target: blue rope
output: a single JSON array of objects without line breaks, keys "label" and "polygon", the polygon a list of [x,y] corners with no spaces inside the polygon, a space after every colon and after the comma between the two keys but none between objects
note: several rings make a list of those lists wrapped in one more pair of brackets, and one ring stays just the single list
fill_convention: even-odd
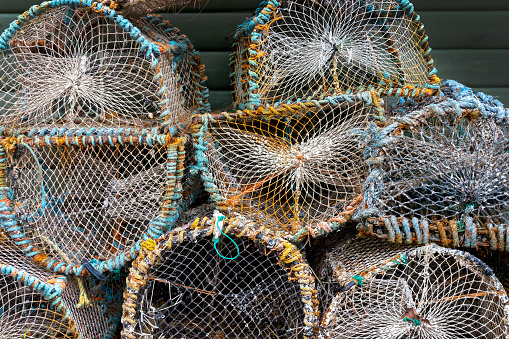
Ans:
[{"label": "blue rope", "polygon": [[219,257],[220,257],[227,260],[234,260],[238,258],[240,254],[240,250],[238,245],[237,244],[232,238],[225,234],[219,225],[219,221],[224,220],[226,216],[219,216],[216,218],[216,222],[215,227],[219,229],[221,233],[231,241],[235,246],[237,251],[237,255],[234,257],[226,257],[221,254],[218,250],[217,247],[217,243],[219,242],[219,238],[215,238],[214,241],[214,248]]}]

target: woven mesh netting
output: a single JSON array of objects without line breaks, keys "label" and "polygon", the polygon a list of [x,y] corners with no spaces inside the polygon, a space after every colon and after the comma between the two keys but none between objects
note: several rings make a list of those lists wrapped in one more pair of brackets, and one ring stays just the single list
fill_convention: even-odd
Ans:
[{"label": "woven mesh netting", "polygon": [[[76,329],[82,338],[99,339],[109,339],[113,338],[120,323],[123,298],[122,294],[125,289],[125,279],[107,282],[100,282],[90,277],[85,279],[83,278],[69,277],[67,285],[62,295],[62,299],[70,313],[70,316],[76,325]],[[80,288],[79,284],[83,284],[84,291]]]},{"label": "woven mesh netting", "polygon": [[[477,247],[477,234],[485,233],[488,245],[491,240],[495,249],[502,244],[495,244],[500,240],[504,242],[504,230],[509,223],[509,210],[507,202],[509,191],[509,179],[506,174],[509,169],[509,130],[507,126],[490,117],[473,117],[469,115],[458,116],[457,114],[441,115],[436,114],[417,122],[413,120],[412,126],[405,128],[386,145],[378,156],[379,167],[371,173],[369,183],[366,187],[365,199],[367,209],[372,211],[374,215],[386,220],[381,227],[391,229],[391,224],[406,223],[405,229],[406,236],[411,240],[409,235],[410,223],[419,233],[438,228],[442,244],[447,245],[446,228],[452,233],[453,246]],[[458,233],[465,233],[465,237],[458,239]]]},{"label": "woven mesh netting", "polygon": [[362,1],[356,0],[321,1],[308,0],[270,0],[262,3],[254,16],[241,26],[236,36],[237,40],[247,40],[237,45],[233,60],[241,56],[242,66],[236,65],[237,81],[241,83],[242,91],[238,93],[236,103],[262,104],[292,101],[301,98],[311,98],[370,90],[375,90],[391,95],[417,96],[434,94],[438,88],[438,81],[423,27],[413,9],[413,5],[407,1],[391,0]]},{"label": "woven mesh netting", "polygon": [[177,76],[174,70],[173,50],[145,36],[128,21],[101,4],[89,1],[83,6],[79,0],[66,1],[64,5],[56,0],[33,7],[10,26],[16,29],[9,29],[2,33],[0,67],[0,90],[3,94],[0,100],[0,108],[3,113],[0,122],[5,128],[53,127],[157,127],[160,121],[164,120],[171,125],[176,124],[185,110]]},{"label": "woven mesh netting", "polygon": [[[48,272],[36,266],[18,250],[6,241],[0,241],[0,338],[62,338],[71,339],[78,338],[74,323],[69,317],[68,311],[63,306],[59,296],[62,290],[61,284],[65,284],[64,280],[56,279]],[[55,285],[51,283],[52,279]]]},{"label": "woven mesh netting", "polygon": [[108,0],[98,0],[102,3],[122,13],[122,15],[129,17],[136,17],[145,15],[149,13],[153,13],[164,10],[172,9],[176,9],[188,6],[200,6],[201,2],[208,2],[201,0],[120,0],[116,1]]},{"label": "woven mesh netting", "polygon": [[313,278],[310,270],[294,246],[258,236],[258,240],[252,240],[245,236],[237,237],[227,231],[234,239],[239,249],[228,239],[223,236],[215,243],[212,236],[213,230],[203,229],[186,230],[176,229],[164,237],[154,251],[147,251],[136,260],[128,278],[127,298],[124,304],[123,329],[122,338],[306,338],[313,335],[313,327],[317,325],[315,313],[317,301]]},{"label": "woven mesh netting", "polygon": [[[415,248],[415,246],[407,245],[396,245],[373,238],[365,238],[357,239],[357,233],[351,230],[347,230],[323,239],[319,242],[313,245],[313,250],[308,255],[311,265],[316,273],[318,278],[317,287],[319,294],[320,306],[320,310],[322,314],[326,311],[339,292],[341,292],[351,281],[353,276],[359,272],[367,270],[375,266],[381,262],[388,260],[407,250]],[[377,248],[378,252],[377,256],[369,257],[363,256],[364,251],[370,248]]]},{"label": "woven mesh netting", "polygon": [[508,297],[502,286],[488,267],[470,254],[433,245],[418,248],[397,254],[394,247],[389,248],[382,242],[380,247],[373,243],[367,246],[350,245],[335,255],[335,259],[340,267],[338,276],[350,277],[342,292],[338,293],[324,315],[322,325],[324,338],[355,338],[364,337],[386,339],[395,338],[502,338],[508,335],[508,324],[509,309],[507,305]]},{"label": "woven mesh netting", "polygon": [[225,113],[211,116],[208,121],[208,127],[203,138],[207,148],[204,152],[208,168],[204,170],[206,183],[212,180],[213,184],[205,185],[220,208],[231,214],[239,213],[247,218],[277,230],[295,231],[305,227],[311,230],[329,227],[333,224],[344,223],[346,217],[361,192],[361,186],[366,177],[367,169],[364,164],[360,135],[355,132],[364,129],[372,117],[373,109],[360,100],[351,102],[345,101],[338,103],[321,105],[309,103],[278,107],[267,111],[267,115],[257,115],[247,111],[231,114]]},{"label": "woven mesh netting", "polygon": [[11,209],[18,226],[7,229],[11,236],[24,246],[24,250],[32,256],[36,253],[35,260],[56,271],[81,275],[83,271],[82,260],[90,261],[98,271],[117,269],[136,256],[141,238],[157,238],[175,219],[175,206],[183,170],[184,146],[181,140],[165,136],[157,141],[142,137],[136,138],[115,137],[102,139],[93,137],[84,144],[78,143],[82,138],[70,138],[38,139],[18,139],[16,146],[8,149],[5,176],[10,193]]},{"label": "woven mesh netting", "polygon": [[160,47],[168,49],[171,51],[172,58],[170,63],[168,58],[160,57],[160,61],[164,66],[165,70],[162,73],[164,82],[168,87],[170,83],[174,86],[178,85],[179,91],[179,96],[175,96],[174,100],[169,101],[168,106],[169,114],[174,116],[169,122],[177,121],[184,125],[190,122],[191,112],[207,113],[211,110],[208,101],[208,92],[205,82],[207,78],[204,73],[205,67],[201,62],[200,56],[187,36],[181,33],[179,29],[175,27],[158,15],[148,15],[135,21],[137,26],[142,30],[143,34]]}]

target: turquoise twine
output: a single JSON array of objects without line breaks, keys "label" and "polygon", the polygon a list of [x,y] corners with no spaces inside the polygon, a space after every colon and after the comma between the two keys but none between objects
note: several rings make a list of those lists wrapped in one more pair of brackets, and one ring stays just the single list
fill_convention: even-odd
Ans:
[{"label": "turquoise twine", "polygon": [[219,241],[218,237],[214,239],[214,248],[219,257],[220,257],[227,260],[234,260],[238,258],[240,254],[240,250],[238,245],[237,244],[232,238],[225,234],[219,225],[218,226],[219,221],[224,220],[226,216],[219,216],[216,218],[216,222],[215,227],[217,227],[223,235],[229,239],[235,246],[237,250],[237,255],[234,257],[226,257],[221,254],[218,250],[217,248],[217,244]]},{"label": "turquoise twine", "polygon": [[44,185],[44,181],[43,170],[38,158],[35,152],[29,145],[22,141],[21,142],[20,140],[19,145],[24,147],[29,150],[29,151],[33,157],[37,165],[39,174],[41,178],[41,195],[42,193],[41,201],[42,211],[44,212],[45,207],[46,205],[46,201]]},{"label": "turquoise twine", "polygon": [[402,320],[405,322],[409,322],[412,323],[413,326],[416,327],[420,326],[422,322],[417,319],[412,319],[408,317],[406,317]]}]

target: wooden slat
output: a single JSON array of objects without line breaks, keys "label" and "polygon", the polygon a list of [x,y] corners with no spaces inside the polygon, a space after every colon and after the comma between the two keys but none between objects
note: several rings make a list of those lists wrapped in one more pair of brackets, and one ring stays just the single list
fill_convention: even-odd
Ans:
[{"label": "wooden slat", "polygon": [[[509,1],[505,0],[488,0],[484,1],[474,0],[414,0],[413,2],[417,11],[432,10],[476,11],[491,10],[509,10]],[[189,5],[181,11],[185,12],[215,12],[238,11],[253,11],[262,0],[204,0],[202,6],[195,6]],[[4,13],[19,13],[25,11],[32,5],[41,3],[43,0],[2,0],[0,11]]]},{"label": "wooden slat", "polygon": [[419,14],[429,37],[430,46],[435,49],[494,49],[509,48],[509,11],[458,12],[440,11],[424,11]]},{"label": "wooden slat", "polygon": [[[440,78],[445,79],[453,79],[461,82],[473,87],[509,87],[509,67],[507,67],[507,60],[509,60],[509,49],[504,49],[500,50],[438,50],[434,51],[433,56],[436,60]],[[227,90],[230,88],[229,79],[229,52],[201,52],[202,60],[205,64],[209,78],[209,88],[216,90]]]},{"label": "wooden slat", "polygon": [[[428,11],[422,11],[421,16],[430,39],[430,46],[435,49],[478,49],[509,48],[509,11],[460,12]],[[250,14],[246,12],[231,12],[229,13],[180,13],[176,14],[170,13],[163,14],[164,18],[168,20],[181,29],[183,33],[187,34],[194,43],[196,49],[203,51],[231,51],[232,38],[228,38],[244,20]],[[0,14],[0,32],[8,27],[16,18],[17,14]]]},{"label": "wooden slat", "polygon": [[[435,49],[460,49],[509,48],[509,11],[459,12],[425,11],[420,13],[430,39],[430,45]],[[233,12],[231,13],[203,13],[199,15],[192,13],[164,14],[164,17],[178,27],[193,40],[196,48],[203,51],[231,50],[231,39],[226,38],[236,31],[237,27],[248,17],[249,13],[245,12]]]},{"label": "wooden slat", "polygon": [[439,72],[439,77],[443,79],[453,79],[463,83],[472,87],[509,87],[509,67],[507,67],[507,60],[509,60],[509,49],[502,49],[500,50],[435,50],[432,57],[436,60],[436,66]]},{"label": "wooden slat", "polygon": [[222,90],[215,90],[217,91],[212,90],[209,94],[209,101],[211,105],[212,110],[216,111],[217,110],[227,110],[232,104],[232,95],[231,91],[226,90],[220,91]]}]

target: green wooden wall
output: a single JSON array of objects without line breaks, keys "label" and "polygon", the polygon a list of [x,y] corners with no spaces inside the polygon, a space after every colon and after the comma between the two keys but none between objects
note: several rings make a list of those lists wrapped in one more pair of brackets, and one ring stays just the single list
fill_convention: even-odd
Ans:
[{"label": "green wooden wall", "polygon": [[[420,14],[430,39],[430,44],[433,49],[432,56],[436,61],[436,65],[441,79],[454,79],[496,97],[509,106],[509,0],[413,0],[416,10]],[[201,53],[209,79],[208,84],[211,91],[210,100],[214,109],[226,108],[232,102],[229,81],[229,57],[231,42],[228,36],[235,31],[236,27],[246,19],[257,6],[260,0],[209,0],[205,6],[197,7],[189,6],[178,13],[165,13],[165,17],[178,27],[194,41],[195,46]],[[0,29],[4,30],[17,15],[40,1],[34,0],[0,0]]]}]

